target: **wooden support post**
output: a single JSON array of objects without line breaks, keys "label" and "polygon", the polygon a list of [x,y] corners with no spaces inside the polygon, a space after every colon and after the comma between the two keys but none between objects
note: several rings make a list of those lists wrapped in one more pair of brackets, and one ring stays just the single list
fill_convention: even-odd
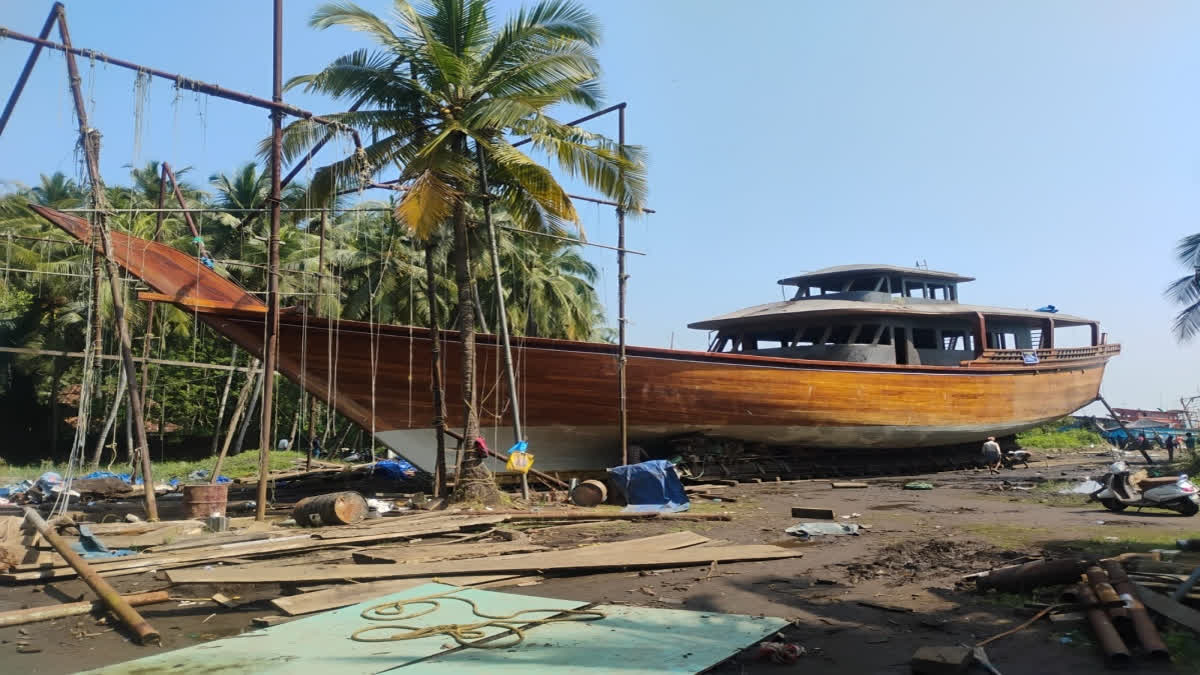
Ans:
[{"label": "wooden support post", "polygon": [[[519,444],[524,440],[523,435],[519,391],[516,384],[502,277],[502,271],[495,228],[492,220],[485,154],[482,145],[476,144],[481,193],[483,197],[483,212],[489,240],[490,252],[497,301],[503,357],[513,423],[514,445]],[[528,478],[526,472],[521,472],[522,499],[529,500],[529,491]]]},{"label": "wooden support post", "polygon": [[446,432],[445,418],[446,408],[444,397],[440,327],[440,321],[437,303],[436,281],[434,266],[434,245],[430,242],[425,247],[426,287],[427,303],[429,307],[429,324],[431,348],[432,390],[434,417],[433,421],[436,437],[436,448],[433,490],[434,497],[446,496],[445,436]]},{"label": "wooden support post", "polygon": [[[16,626],[97,612],[107,608],[101,601],[82,601],[72,603],[15,610],[0,613],[0,627]],[[167,590],[125,595],[121,597],[132,607],[165,602],[169,599]]]},{"label": "wooden support post", "polygon": [[[139,643],[158,642],[161,636],[130,605],[127,601],[77,554],[73,551],[68,543],[59,536],[33,508],[26,506],[24,510],[26,521],[33,525],[42,536],[100,598],[135,636]],[[152,485],[147,482],[147,492],[152,492]]]},{"label": "wooden support post", "polygon": [[[272,434],[272,419],[274,410],[275,374],[277,359],[279,317],[280,313],[279,284],[280,212],[282,168],[282,113],[278,108],[271,111],[272,134],[271,157],[270,234],[268,250],[268,306],[264,346],[264,367],[260,437],[260,460],[256,507],[256,520],[265,521],[267,502],[267,487]],[[273,86],[272,101],[276,104],[282,103],[282,0],[273,0]]]},{"label": "wooden support post", "polygon": [[[95,220],[93,225],[99,232],[113,304],[114,317],[117,327],[123,365],[129,382],[128,391],[130,407],[138,443],[142,451],[142,470],[145,486],[145,507],[147,518],[152,521],[158,520],[153,478],[141,405],[142,400],[135,385],[137,378],[132,352],[131,341],[126,318],[124,299],[120,290],[121,282],[119,272],[111,256],[111,242],[106,223],[104,184],[101,177],[99,165],[99,132],[89,127],[86,109],[81,89],[81,80],[74,55],[67,51],[67,64],[70,83],[80,134],[80,144],[83,149],[91,186]],[[59,4],[58,11],[60,37],[64,45],[71,45],[64,9]]]}]

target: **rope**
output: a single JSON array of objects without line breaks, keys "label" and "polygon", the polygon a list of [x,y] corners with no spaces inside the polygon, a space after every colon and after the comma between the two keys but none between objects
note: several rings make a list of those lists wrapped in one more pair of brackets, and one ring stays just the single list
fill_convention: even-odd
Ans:
[{"label": "rope", "polygon": [[994,641],[1020,631],[1031,625],[1054,610],[1061,609],[1065,605],[1053,605],[1044,608],[1027,621],[1016,627],[1003,632],[986,639],[976,644],[977,647],[982,647]]},{"label": "rope", "polygon": [[[350,636],[351,640],[362,642],[404,641],[442,635],[448,636],[463,647],[483,649],[501,649],[514,647],[525,640],[525,630],[540,625],[560,622],[593,621],[606,618],[605,613],[595,610],[532,609],[520,610],[509,615],[493,615],[482,612],[473,600],[450,595],[463,589],[456,589],[445,593],[378,604],[362,612],[362,618],[372,621],[401,621],[431,614],[441,608],[440,600],[455,600],[468,604],[474,615],[487,620],[470,623],[442,624],[428,626],[390,625],[374,625],[358,629]],[[512,640],[489,640],[486,628],[497,628],[512,632]],[[556,616],[539,619],[517,619],[523,615],[532,613],[548,613]],[[416,604],[428,605],[427,609],[406,613],[406,606]],[[367,633],[376,631],[394,631],[383,637],[362,637]]]}]

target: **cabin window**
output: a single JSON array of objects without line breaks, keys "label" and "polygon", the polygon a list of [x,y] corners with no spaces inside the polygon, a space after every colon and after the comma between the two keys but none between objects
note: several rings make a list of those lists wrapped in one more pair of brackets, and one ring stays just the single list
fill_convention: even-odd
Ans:
[{"label": "cabin window", "polygon": [[926,289],[925,285],[920,282],[906,280],[903,282],[904,290],[903,296],[907,297],[925,297]]},{"label": "cabin window", "polygon": [[938,349],[937,333],[934,329],[913,328],[912,333],[912,340],[914,348],[919,349]]},{"label": "cabin window", "polygon": [[881,279],[876,277],[868,277],[864,278],[857,278],[851,281],[847,291],[872,291],[877,290]]},{"label": "cabin window", "polygon": [[967,350],[967,342],[968,336],[966,331],[958,330],[942,330],[942,348],[947,351]]},{"label": "cabin window", "polygon": [[882,325],[878,324],[862,324],[858,333],[854,340],[854,344],[876,344],[879,338],[879,335],[882,329]]},{"label": "cabin window", "polygon": [[848,344],[855,326],[851,325],[834,326],[830,331],[826,339],[826,344]]},{"label": "cabin window", "polygon": [[888,326],[880,326],[880,330],[878,338],[875,344],[882,345],[892,345],[892,332]]},{"label": "cabin window", "polygon": [[950,300],[949,287],[944,285],[934,285],[929,287],[930,291],[929,297],[932,299],[943,300]]},{"label": "cabin window", "polygon": [[1091,325],[1065,326],[1060,326],[1056,324],[1054,331],[1054,346],[1058,348],[1081,347],[1092,346]]}]

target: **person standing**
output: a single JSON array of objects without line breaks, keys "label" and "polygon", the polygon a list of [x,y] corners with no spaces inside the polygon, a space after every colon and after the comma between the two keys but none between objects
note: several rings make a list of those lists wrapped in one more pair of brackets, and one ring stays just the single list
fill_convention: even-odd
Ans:
[{"label": "person standing", "polygon": [[982,447],[982,452],[984,463],[988,468],[990,473],[998,473],[1002,462],[1002,456],[1001,449],[994,436],[989,436]]},{"label": "person standing", "polygon": [[1175,435],[1172,433],[1167,433],[1163,444],[1168,454],[1168,462],[1174,462],[1174,456],[1177,445],[1177,441]]}]

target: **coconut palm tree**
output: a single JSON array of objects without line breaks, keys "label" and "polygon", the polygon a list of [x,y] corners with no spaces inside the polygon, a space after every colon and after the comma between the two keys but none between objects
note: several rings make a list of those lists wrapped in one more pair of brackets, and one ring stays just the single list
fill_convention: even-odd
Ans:
[{"label": "coconut palm tree", "polygon": [[[394,164],[400,168],[400,182],[405,189],[394,215],[422,241],[443,227],[453,231],[455,279],[458,295],[458,319],[462,343],[461,394],[466,413],[464,432],[466,457],[458,498],[493,498],[495,488],[480,465],[474,442],[479,430],[475,379],[475,326],[468,210],[481,193],[476,159],[486,162],[490,183],[486,199],[502,206],[521,227],[561,231],[579,223],[572,201],[550,171],[509,142],[512,136],[530,136],[533,148],[551,158],[566,172],[636,212],[646,193],[641,149],[619,145],[603,137],[555,120],[547,112],[557,104],[598,107],[600,66],[593,50],[599,41],[599,25],[583,6],[563,0],[547,0],[516,13],[497,28],[492,21],[492,3],[487,0],[433,0],[419,10],[403,0],[395,0],[391,23],[349,2],[322,5],[309,22],[318,29],[340,26],[363,32],[378,44],[376,51],[358,50],[340,58],[318,73],[293,78],[287,85],[362,102],[361,109],[327,116],[349,127],[371,131],[377,142],[314,173],[310,190],[320,199]],[[285,154],[289,160],[303,154],[328,132],[308,119],[291,123],[285,136]]]},{"label": "coconut palm tree", "polygon": [[1181,265],[1191,272],[1169,284],[1165,292],[1167,297],[1183,307],[1175,317],[1173,329],[1178,341],[1188,341],[1200,333],[1200,232],[1186,236],[1178,242],[1176,249],[1176,258]]}]

